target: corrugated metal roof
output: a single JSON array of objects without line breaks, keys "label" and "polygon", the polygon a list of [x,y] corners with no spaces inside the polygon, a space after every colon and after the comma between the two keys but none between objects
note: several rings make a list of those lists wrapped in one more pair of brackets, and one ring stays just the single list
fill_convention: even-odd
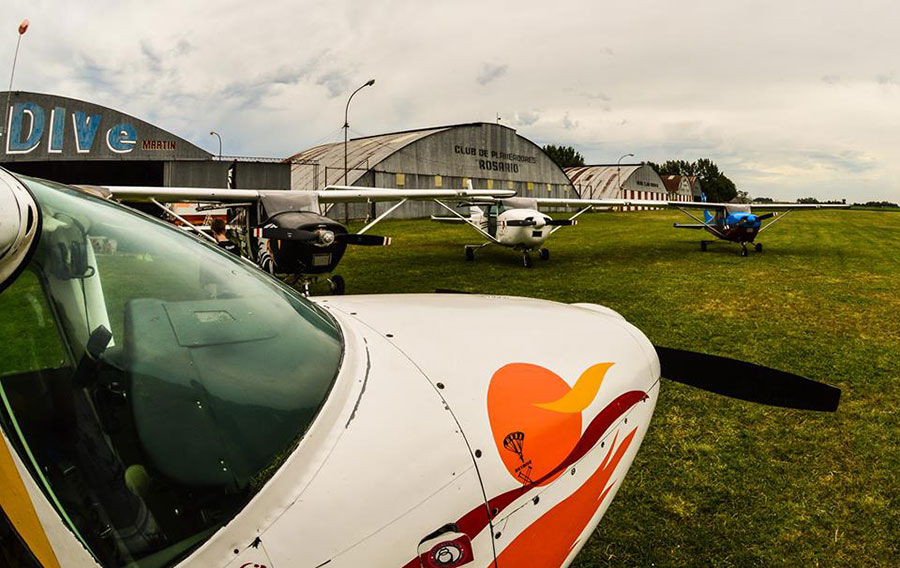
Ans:
[{"label": "corrugated metal roof", "polygon": [[594,165],[564,168],[564,171],[574,186],[580,193],[582,198],[617,198],[618,185],[624,185],[630,176],[641,168],[643,164],[623,164],[619,166],[613,165]]},{"label": "corrugated metal roof", "polygon": [[[320,145],[303,151],[289,158],[292,162],[307,162],[304,164],[292,163],[292,189],[308,190],[323,189],[326,184],[337,184],[352,185],[371,168],[402,148],[426,137],[462,125],[453,125],[425,129],[391,133],[349,140],[347,144],[347,161],[349,170],[346,183],[343,178],[344,156],[344,143],[340,142]],[[310,165],[313,161],[318,165]]]}]

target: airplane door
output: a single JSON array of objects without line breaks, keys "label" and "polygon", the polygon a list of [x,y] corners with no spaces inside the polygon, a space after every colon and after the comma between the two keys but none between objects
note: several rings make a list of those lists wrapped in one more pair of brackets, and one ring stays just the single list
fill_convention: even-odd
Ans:
[{"label": "airplane door", "polygon": [[497,232],[498,218],[498,207],[495,205],[490,205],[487,210],[488,230],[488,234],[493,237],[496,237]]}]

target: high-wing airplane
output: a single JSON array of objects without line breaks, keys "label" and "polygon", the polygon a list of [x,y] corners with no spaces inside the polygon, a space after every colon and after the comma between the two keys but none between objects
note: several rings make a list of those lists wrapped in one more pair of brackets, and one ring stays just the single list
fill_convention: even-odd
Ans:
[{"label": "high-wing airplane", "polygon": [[[437,198],[438,203],[451,213],[451,217],[431,216],[432,221],[447,223],[464,223],[471,227],[488,241],[482,244],[465,246],[465,258],[470,261],[474,260],[476,250],[492,244],[510,248],[522,252],[523,263],[526,268],[532,267],[531,253],[537,251],[541,260],[549,260],[550,251],[543,246],[546,239],[560,228],[577,224],[577,217],[595,207],[627,206],[648,203],[644,201],[624,199],[581,199],[516,197],[512,198],[478,198],[469,201],[469,217],[464,216]],[[579,210],[567,219],[555,219],[537,209],[541,206]]]},{"label": "high-wing airplane", "polygon": [[[235,227],[249,257],[269,273],[291,276],[294,285],[299,282],[308,295],[310,285],[320,277],[333,273],[348,245],[375,246],[390,245],[390,238],[365,234],[371,228],[407,201],[440,199],[454,201],[513,195],[511,190],[410,190],[332,186],[320,191],[287,191],[273,190],[180,188],[107,186],[85,188],[101,194],[111,193],[114,198],[130,202],[152,202],[183,223],[186,228],[194,227],[164,203],[181,202],[215,204],[207,207],[220,207],[225,204],[237,213],[230,224]],[[356,233],[349,233],[344,225],[323,215],[320,208],[333,203],[392,201],[398,202]],[[344,294],[345,282],[341,276],[332,274],[327,279],[333,294]]]},{"label": "high-wing airplane", "polygon": [[[556,567],[569,566],[612,502],[649,427],[663,376],[730,396],[781,406],[835,411],[841,391],[798,376],[719,357],[657,347],[616,312],[596,304],[565,304],[522,298],[456,295],[306,297],[246,262],[171,225],[66,186],[0,171],[0,377],[0,534],[20,537],[0,539],[1,553],[26,567],[98,567],[359,568]],[[506,332],[471,325],[472,319],[503,318]],[[534,322],[570,333],[533,338]]]},{"label": "high-wing airplane", "polygon": [[[748,256],[747,243],[753,243],[759,234],[766,230],[793,210],[812,209],[848,209],[850,205],[829,204],[746,204],[693,202],[652,202],[657,206],[661,205],[678,209],[696,221],[698,224],[674,224],[674,228],[704,230],[720,239],[741,244],[741,256]],[[702,221],[690,212],[689,209],[704,210],[704,217]],[[701,251],[706,251],[708,244],[715,241],[700,240]],[[762,252],[763,244],[756,242],[755,252]],[[755,215],[754,210],[768,212]],[[772,219],[769,223],[763,224],[763,220]]]}]

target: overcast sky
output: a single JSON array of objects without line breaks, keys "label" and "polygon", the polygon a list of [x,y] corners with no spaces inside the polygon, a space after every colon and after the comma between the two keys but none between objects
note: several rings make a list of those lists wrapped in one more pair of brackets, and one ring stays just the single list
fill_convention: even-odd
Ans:
[{"label": "overcast sky", "polygon": [[3,0],[0,21],[0,87],[5,90],[20,19],[28,17],[32,26],[22,40],[13,89],[69,96],[125,111],[215,152],[218,147],[211,128],[223,134],[225,155],[285,156],[320,143],[340,141],[346,96],[371,77],[377,82],[354,97],[350,113],[351,137],[446,124],[500,120],[537,144],[573,145],[592,163],[614,163],[621,154],[635,153],[635,161],[712,158],[735,183],[753,196],[900,200],[900,60],[899,5],[888,1],[598,1],[341,1],[91,1]]}]

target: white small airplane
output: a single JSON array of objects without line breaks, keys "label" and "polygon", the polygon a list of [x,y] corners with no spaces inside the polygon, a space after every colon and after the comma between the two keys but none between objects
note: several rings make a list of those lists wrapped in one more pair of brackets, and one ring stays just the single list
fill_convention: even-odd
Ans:
[{"label": "white small airplane", "polygon": [[[485,197],[469,200],[469,217],[464,216],[439,199],[434,200],[451,213],[450,217],[432,216],[430,220],[445,223],[464,223],[471,227],[488,241],[482,244],[465,246],[465,257],[469,262],[475,259],[475,250],[494,244],[522,252],[523,263],[526,268],[533,267],[531,253],[537,251],[540,259],[549,260],[550,251],[543,246],[547,238],[562,227],[577,224],[577,217],[596,207],[615,207],[648,204],[646,201],[623,199],[539,198],[529,197],[494,198]],[[540,206],[560,208],[578,209],[577,213],[566,219],[555,219],[538,210]]]},{"label": "white small airplane", "polygon": [[[248,257],[269,273],[289,276],[309,293],[310,286],[320,277],[325,277],[334,294],[344,294],[345,282],[341,276],[332,274],[340,261],[348,245],[375,246],[390,245],[391,238],[365,234],[406,202],[439,199],[455,202],[515,195],[511,190],[409,190],[343,186],[328,186],[325,190],[311,191],[115,186],[84,186],[89,191],[129,202],[148,202],[156,204],[168,215],[182,222],[182,226],[206,238],[214,240],[178,213],[177,208],[165,205],[173,203],[200,203],[195,211],[220,210],[224,205],[234,212],[228,225],[234,227]],[[325,216],[325,207],[338,203],[371,202],[398,202],[355,233],[350,233],[344,225]]]},{"label": "white small airplane", "polygon": [[[616,312],[596,304],[564,304],[524,298],[459,295],[305,297],[254,266],[171,225],[71,187],[0,171],[0,381],[0,534],[16,533],[22,540],[3,538],[0,552],[26,568],[88,567],[358,568],[567,567],[591,535],[619,489],[648,430],[663,376],[730,396],[780,406],[835,411],[841,391],[801,377],[720,357],[657,347]],[[506,332],[471,324],[473,319],[503,319]],[[534,323],[569,332],[534,338]]]}]

